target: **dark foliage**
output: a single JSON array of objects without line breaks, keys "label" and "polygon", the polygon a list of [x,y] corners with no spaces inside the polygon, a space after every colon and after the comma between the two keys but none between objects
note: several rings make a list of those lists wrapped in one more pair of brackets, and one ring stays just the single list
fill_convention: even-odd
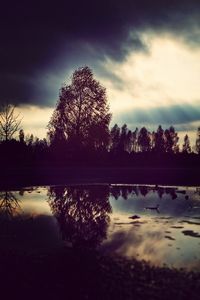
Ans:
[{"label": "dark foliage", "polygon": [[109,108],[107,104],[106,91],[93,77],[92,71],[87,67],[77,69],[74,73],[73,72],[71,85],[65,85],[60,89],[59,100],[54,111],[51,119],[48,125],[48,133],[51,143],[55,148],[58,145],[63,146],[67,144],[74,149],[86,147],[93,149],[99,149],[107,147],[109,139],[109,126],[111,115],[109,112]]}]

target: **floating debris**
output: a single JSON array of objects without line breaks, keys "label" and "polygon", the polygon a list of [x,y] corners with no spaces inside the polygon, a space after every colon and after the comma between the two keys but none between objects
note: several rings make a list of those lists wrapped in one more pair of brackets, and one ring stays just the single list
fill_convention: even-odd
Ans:
[{"label": "floating debris", "polygon": [[141,217],[137,215],[132,215],[134,216],[130,216],[129,219],[139,219]]},{"label": "floating debris", "polygon": [[159,204],[155,205],[157,206],[151,206],[145,207],[145,210],[156,210],[159,214]]},{"label": "floating debris", "polygon": [[183,229],[185,227],[181,226],[171,226],[171,228],[178,229]]}]

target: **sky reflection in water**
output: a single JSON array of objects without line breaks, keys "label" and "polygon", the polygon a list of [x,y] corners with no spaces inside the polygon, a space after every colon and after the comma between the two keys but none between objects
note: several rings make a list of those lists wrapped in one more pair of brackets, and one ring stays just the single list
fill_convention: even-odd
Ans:
[{"label": "sky reflection in water", "polygon": [[64,244],[73,247],[85,247],[99,250],[107,254],[115,253],[148,261],[156,266],[166,264],[172,267],[181,267],[200,270],[200,189],[195,187],[174,187],[123,185],[77,186],[65,186],[47,187],[27,188],[16,191],[0,191],[0,248],[11,248],[15,251],[35,251],[59,247]]}]

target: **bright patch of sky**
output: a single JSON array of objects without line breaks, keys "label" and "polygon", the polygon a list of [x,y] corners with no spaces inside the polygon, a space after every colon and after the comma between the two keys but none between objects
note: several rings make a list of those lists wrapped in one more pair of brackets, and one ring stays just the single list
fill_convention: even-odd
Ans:
[{"label": "bright patch of sky", "polygon": [[148,35],[144,37],[149,46],[149,53],[137,52],[139,53],[130,52],[125,61],[121,63],[108,58],[103,64],[106,69],[121,81],[121,85],[117,88],[116,83],[108,78],[101,80],[107,88],[108,96],[110,103],[111,111],[116,112],[128,111],[135,108],[147,109],[151,107],[155,107],[175,105],[179,104],[183,106],[186,104],[195,105],[200,104],[200,48],[192,49],[186,45],[179,39],[176,40],[168,36],[148,38]]}]

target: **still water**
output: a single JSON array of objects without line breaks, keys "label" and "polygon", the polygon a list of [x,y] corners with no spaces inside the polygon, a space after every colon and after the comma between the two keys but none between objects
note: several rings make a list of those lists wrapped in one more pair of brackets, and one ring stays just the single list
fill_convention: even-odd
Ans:
[{"label": "still water", "polygon": [[0,191],[0,250],[31,252],[58,248],[62,246],[71,247],[81,247],[95,249],[105,254],[115,254],[147,261],[154,265],[159,266],[166,264],[170,267],[185,268],[191,270],[200,270],[200,187],[177,187],[125,185],[75,185],[67,186],[32,187],[9,191]]}]

